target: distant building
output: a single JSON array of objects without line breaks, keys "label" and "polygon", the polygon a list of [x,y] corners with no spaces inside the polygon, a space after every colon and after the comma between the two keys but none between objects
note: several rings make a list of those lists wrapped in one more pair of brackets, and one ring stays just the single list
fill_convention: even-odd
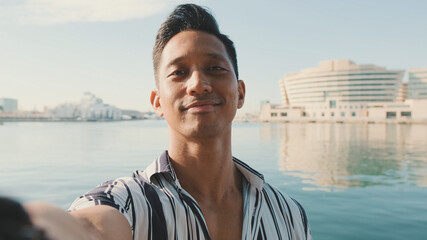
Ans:
[{"label": "distant building", "polygon": [[427,99],[427,68],[420,68],[416,69],[411,69],[407,72],[409,72],[408,93],[408,99]]},{"label": "distant building", "polygon": [[50,110],[49,111],[49,116],[54,119],[73,120],[93,121],[104,120],[122,120],[122,114],[121,110],[114,106],[109,105],[103,103],[103,100],[97,97],[93,93],[85,92],[79,104],[68,103],[62,104]]},{"label": "distant building", "polygon": [[89,92],[86,92],[80,102],[79,107],[81,115],[80,116],[82,120],[121,120],[122,114],[121,110],[114,106],[108,104],[104,104],[102,99],[98,98],[93,94]]},{"label": "distant building", "polygon": [[385,68],[372,65],[358,65],[349,60],[335,60],[333,61],[321,61],[317,68],[304,69],[298,73],[287,74],[284,78],[279,81],[281,86],[283,102],[293,106],[298,106],[305,107],[309,116],[326,107],[334,108],[355,106],[372,102],[393,102],[396,100],[402,81],[404,70],[386,70]]},{"label": "distant building", "polygon": [[126,120],[137,119],[145,119],[144,113],[140,112],[141,111],[131,110],[127,110],[121,109],[122,117],[122,119]]},{"label": "distant building", "polygon": [[[427,100],[427,69],[420,69],[412,70],[408,84],[402,82],[404,70],[390,70],[374,65],[359,65],[349,60],[329,60],[320,62],[317,68],[304,69],[297,73],[287,74],[278,82],[284,104],[263,104],[259,118],[263,121],[381,121],[389,120],[404,121],[410,120],[427,121],[427,101],[414,101],[423,97]],[[415,100],[409,102],[409,97]]]},{"label": "distant building", "polygon": [[0,111],[11,113],[12,112],[16,112],[18,109],[18,101],[16,99],[4,98],[0,98]]},{"label": "distant building", "polygon": [[400,87],[396,98],[396,102],[404,102],[408,97],[408,84],[406,83],[402,83],[401,87]]}]

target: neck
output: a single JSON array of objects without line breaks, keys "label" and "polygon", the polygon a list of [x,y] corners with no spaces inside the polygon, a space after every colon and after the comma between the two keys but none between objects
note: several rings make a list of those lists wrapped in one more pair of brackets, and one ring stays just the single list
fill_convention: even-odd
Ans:
[{"label": "neck", "polygon": [[194,139],[182,139],[178,136],[170,136],[170,144],[168,152],[173,166],[182,187],[200,202],[206,200],[219,202],[223,200],[229,195],[241,190],[241,177],[233,162],[231,150],[231,133],[224,138]]}]

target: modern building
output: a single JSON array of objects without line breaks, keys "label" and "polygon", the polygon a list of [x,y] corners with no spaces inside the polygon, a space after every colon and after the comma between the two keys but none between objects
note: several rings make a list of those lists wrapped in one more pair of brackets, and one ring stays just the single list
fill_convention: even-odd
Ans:
[{"label": "modern building", "polygon": [[[383,121],[389,119],[400,121],[412,120],[413,116],[417,116],[417,120],[427,121],[427,114],[425,117],[422,109],[412,109],[415,105],[423,107],[426,103],[407,101],[413,93],[413,89],[417,89],[417,96],[423,96],[423,93],[418,86],[425,86],[425,92],[427,96],[427,69],[417,69],[412,72],[412,77],[407,84],[402,82],[404,70],[391,70],[375,65],[359,65],[349,60],[328,60],[319,62],[318,67],[305,69],[299,72],[287,74],[278,82],[284,104],[263,104],[260,115],[260,120],[265,121],[344,121]],[[416,83],[418,87],[411,87]]]},{"label": "modern building", "polygon": [[408,99],[427,99],[427,68],[420,68],[416,69],[411,69],[407,72],[409,72],[408,93]]},{"label": "modern building", "polygon": [[122,120],[122,114],[121,110],[114,106],[108,104],[104,104],[102,99],[89,92],[85,92],[79,104],[71,103],[65,103],[58,106],[54,108],[49,110],[49,115],[52,119],[73,120],[93,121],[112,120]]},{"label": "modern building", "polygon": [[396,100],[402,81],[404,71],[400,70],[386,70],[385,68],[372,65],[358,65],[349,60],[336,60],[332,61],[320,61],[318,68],[313,68],[305,69],[298,73],[287,74],[284,78],[279,81],[279,85],[281,85],[283,102],[288,103],[292,106],[296,106],[305,107],[307,116],[314,116],[321,113],[324,109],[355,109],[366,107],[366,104],[372,102],[393,102]]},{"label": "modern building", "polygon": [[0,111],[11,113],[12,112],[16,112],[18,109],[18,101],[16,99],[4,98],[0,98]]}]

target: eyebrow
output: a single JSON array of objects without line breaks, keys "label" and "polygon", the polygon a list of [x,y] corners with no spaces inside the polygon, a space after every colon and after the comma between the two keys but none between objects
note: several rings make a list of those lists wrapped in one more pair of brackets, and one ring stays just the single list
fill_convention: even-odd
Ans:
[{"label": "eyebrow", "polygon": [[[214,59],[223,61],[227,61],[227,58],[221,55],[222,54],[212,53],[204,53],[203,56]],[[167,64],[166,68],[168,68],[172,66],[176,65],[180,62],[182,61],[187,57],[183,56],[182,57],[178,57],[174,59],[170,62]]]},{"label": "eyebrow", "polygon": [[226,61],[227,59],[223,56],[221,54],[211,53],[205,53],[207,54],[203,54],[211,58],[215,59],[224,60]]}]

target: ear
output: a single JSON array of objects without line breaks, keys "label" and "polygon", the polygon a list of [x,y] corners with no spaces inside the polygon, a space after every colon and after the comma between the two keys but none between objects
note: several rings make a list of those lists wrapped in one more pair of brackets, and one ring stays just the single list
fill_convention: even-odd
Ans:
[{"label": "ear", "polygon": [[157,89],[155,89],[151,91],[150,100],[152,107],[156,113],[159,117],[163,117],[164,114],[163,113],[160,102],[160,97]]},{"label": "ear", "polygon": [[242,108],[244,103],[245,97],[245,85],[243,81],[244,80],[238,80],[238,92],[239,96],[238,101],[238,109]]}]

